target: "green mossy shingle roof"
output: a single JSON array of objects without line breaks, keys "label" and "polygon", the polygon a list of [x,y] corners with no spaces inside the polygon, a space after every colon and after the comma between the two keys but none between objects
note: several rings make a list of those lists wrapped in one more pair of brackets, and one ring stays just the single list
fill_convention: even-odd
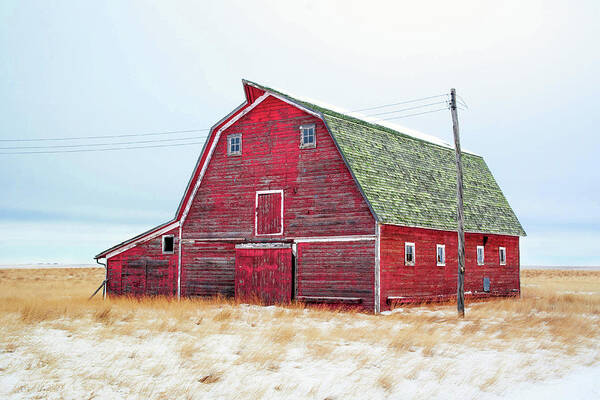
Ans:
[{"label": "green mossy shingle roof", "polygon": [[[395,130],[359,119],[304,101],[296,99],[280,92],[261,85],[246,81],[250,85],[280,95],[321,115],[338,145],[360,187],[381,223],[446,230],[457,230],[456,211],[457,206],[455,153],[454,149],[411,136]],[[463,174],[465,231],[525,236],[525,232],[482,157],[463,151]]]}]

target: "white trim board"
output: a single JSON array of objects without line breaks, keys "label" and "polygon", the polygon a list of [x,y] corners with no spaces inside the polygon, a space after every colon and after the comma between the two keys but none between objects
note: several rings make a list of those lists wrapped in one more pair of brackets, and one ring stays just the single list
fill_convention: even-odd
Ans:
[{"label": "white trim board", "polygon": [[[414,228],[444,232],[448,232],[457,233],[457,230],[438,228],[429,227],[416,225],[402,224],[393,223],[387,222],[380,222],[381,225],[385,225],[401,227],[410,228]],[[523,236],[516,234],[502,233],[498,233],[479,231],[473,231],[465,230],[464,233],[467,234],[479,234],[491,236],[498,236],[521,237],[527,237]]]},{"label": "white trim board", "polygon": [[178,269],[177,278],[177,296],[178,300],[180,299],[181,295],[181,276],[182,266],[181,262],[182,258],[182,248],[183,244],[182,233],[182,226],[180,223],[179,228],[179,241],[178,245],[179,247],[177,265],[177,271]]},{"label": "white trim board", "polygon": [[376,221],[375,227],[375,231],[376,235],[375,240],[375,262],[374,293],[374,298],[375,302],[374,307],[374,313],[378,314],[381,310],[380,309],[381,290],[380,277],[381,264],[380,266],[381,232],[381,225]]},{"label": "white trim board", "polygon": [[165,233],[175,228],[179,227],[179,221],[174,222],[149,235],[142,237],[107,254],[104,258],[110,258],[134,247],[138,244],[152,239]]},{"label": "white trim board", "polygon": [[293,237],[287,239],[292,239],[296,243],[303,243],[326,242],[338,242],[361,241],[376,241],[376,235],[351,235],[349,236],[334,236],[312,237]]},{"label": "white trim board", "polygon": [[279,249],[286,248],[291,248],[293,244],[289,243],[273,242],[275,243],[249,243],[239,244],[234,247],[237,249],[266,249],[275,248]]},{"label": "white trim board", "polygon": [[[376,241],[376,235],[349,235],[347,236],[326,236],[304,237],[287,237],[284,239],[293,241],[295,243],[303,243],[326,242],[340,242],[363,241]],[[235,238],[219,237],[213,238],[206,238],[184,239],[181,241],[186,244],[190,244],[206,242],[214,242],[225,241],[223,242],[239,241],[244,242],[246,238],[239,237]]]},{"label": "white trim board", "polygon": [[189,244],[201,243],[210,242],[220,242],[218,241],[227,242],[233,242],[237,241],[239,242],[243,242],[247,239],[242,237],[233,238],[223,237],[220,237],[216,238],[203,238],[183,239],[184,243]]}]

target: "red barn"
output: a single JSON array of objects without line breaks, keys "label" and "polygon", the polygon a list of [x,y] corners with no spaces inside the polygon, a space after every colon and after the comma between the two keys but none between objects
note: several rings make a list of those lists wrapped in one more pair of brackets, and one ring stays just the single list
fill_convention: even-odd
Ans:
[{"label": "red barn", "polygon": [[[398,131],[322,107],[249,81],[243,81],[246,101],[213,126],[173,220],[100,253],[94,258],[107,260],[107,290],[109,294],[195,296],[226,295],[246,299],[259,298],[268,303],[294,300],[318,303],[355,304],[374,313],[391,308],[395,302],[442,300],[455,296],[457,276],[456,179],[453,147],[438,140],[409,130]],[[463,152],[466,243],[465,291],[472,296],[512,296],[520,294],[519,237],[526,234],[481,156]]]}]

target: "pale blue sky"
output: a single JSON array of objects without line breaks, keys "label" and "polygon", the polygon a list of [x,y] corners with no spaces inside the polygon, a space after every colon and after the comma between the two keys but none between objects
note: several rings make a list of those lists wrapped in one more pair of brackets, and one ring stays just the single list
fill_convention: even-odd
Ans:
[{"label": "pale blue sky", "polygon": [[[454,86],[471,107],[460,114],[463,146],[483,155],[529,236],[522,240],[522,264],[600,265],[600,194],[599,151],[600,101],[599,2],[509,1],[484,5],[479,2],[372,2],[219,2],[210,6],[199,2],[101,2],[63,1],[48,7],[49,2],[3,1],[0,5],[0,139],[93,136],[207,128],[243,101],[241,78],[246,78],[350,109],[373,106],[442,93]],[[57,262],[89,262],[99,251],[172,218],[202,145],[179,147],[84,153],[23,155],[0,155],[0,263]],[[444,111],[400,120],[401,124],[451,141],[450,115]],[[57,145],[61,142],[0,142],[0,147]],[[202,132],[179,136],[203,136]]]}]

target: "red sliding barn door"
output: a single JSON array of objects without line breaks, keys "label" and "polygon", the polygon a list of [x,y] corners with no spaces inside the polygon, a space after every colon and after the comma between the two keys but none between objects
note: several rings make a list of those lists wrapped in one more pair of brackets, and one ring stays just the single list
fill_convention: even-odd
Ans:
[{"label": "red sliding barn door", "polygon": [[248,247],[236,248],[235,283],[235,297],[241,301],[250,302],[257,300],[267,304],[290,302],[292,293],[292,252],[291,247],[256,248]]},{"label": "red sliding barn door", "polygon": [[259,191],[256,195],[256,213],[255,228],[256,235],[278,235],[283,233],[283,190],[277,190],[275,191]]}]

